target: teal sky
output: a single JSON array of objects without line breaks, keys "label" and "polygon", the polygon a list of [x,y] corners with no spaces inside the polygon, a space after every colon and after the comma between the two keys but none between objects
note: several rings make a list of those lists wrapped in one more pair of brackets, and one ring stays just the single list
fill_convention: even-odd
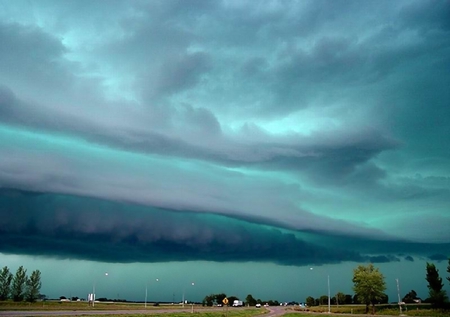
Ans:
[{"label": "teal sky", "polygon": [[[395,278],[405,279],[405,292],[414,289],[426,298],[425,261],[437,263],[443,275],[450,252],[450,89],[450,4],[445,1],[182,1],[0,1],[0,264],[43,270],[44,292],[51,296],[69,295],[85,296],[95,280],[110,271],[106,282],[131,299],[139,299],[139,280],[160,278],[161,300],[169,300],[194,279],[196,301],[212,292],[301,301],[308,295],[325,295],[316,279],[330,275],[345,293],[351,293],[351,270],[361,263],[375,262],[388,277],[389,297],[396,298]],[[62,267],[59,279],[50,277]]]}]

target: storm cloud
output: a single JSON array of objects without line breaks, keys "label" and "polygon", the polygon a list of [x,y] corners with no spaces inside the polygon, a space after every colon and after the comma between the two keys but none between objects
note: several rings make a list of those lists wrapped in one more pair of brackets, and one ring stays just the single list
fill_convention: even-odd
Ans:
[{"label": "storm cloud", "polygon": [[[213,215],[204,212],[198,213],[186,210],[177,211],[128,205],[121,203],[63,195],[53,195],[11,190],[2,190],[0,211],[1,221],[0,231],[2,238],[0,245],[2,252],[20,254],[42,255],[62,259],[69,258],[121,263],[144,262],[156,262],[200,260],[223,262],[243,262],[252,261],[273,262],[284,265],[319,265],[325,263],[338,263],[344,261],[382,263],[400,260],[395,255],[385,255],[371,256],[366,252],[377,251],[394,252],[400,249],[416,252],[445,250],[450,245],[422,245],[398,241],[389,243],[398,245],[381,248],[383,241],[365,241],[362,248],[354,247],[365,253],[349,250],[345,246],[355,237],[326,237],[319,232],[310,232],[303,237],[293,231],[266,224],[262,226],[248,221],[238,220],[221,215]],[[429,258],[442,260],[442,256],[434,255]]]},{"label": "storm cloud", "polygon": [[123,263],[204,260],[222,262],[270,262],[286,265],[299,265],[370,261],[376,263],[411,261],[417,256],[443,261],[450,253],[450,151],[448,145],[450,109],[450,44],[449,3],[429,1],[304,1],[300,2],[206,1],[88,1],[0,1],[0,252]]}]

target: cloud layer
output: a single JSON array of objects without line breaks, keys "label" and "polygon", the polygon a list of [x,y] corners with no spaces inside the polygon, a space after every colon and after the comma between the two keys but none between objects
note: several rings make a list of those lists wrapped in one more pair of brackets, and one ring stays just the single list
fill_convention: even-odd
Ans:
[{"label": "cloud layer", "polygon": [[[2,252],[16,252],[121,262],[178,260],[269,261],[285,264],[298,264],[349,261],[392,261],[403,255],[444,256],[449,254],[450,196],[449,108],[450,24],[448,3],[428,1],[356,1],[252,2],[159,1],[113,2],[0,1],[0,183]],[[338,249],[333,241],[352,242],[353,249]]]},{"label": "cloud layer", "polygon": [[[367,240],[360,244],[356,243],[352,251],[346,247],[354,238],[324,235],[319,232],[300,234],[290,230],[284,230],[268,225],[263,226],[227,217],[189,211],[177,211],[128,205],[95,199],[78,198],[73,196],[41,194],[11,190],[3,190],[0,208],[2,241],[0,245],[2,252],[19,254],[42,255],[58,258],[71,258],[123,263],[140,262],[158,262],[200,260],[222,262],[246,262],[250,261],[273,262],[284,265],[319,265],[323,263],[337,263],[345,261],[382,263],[401,260],[393,253],[402,250],[416,255],[428,252],[430,259],[446,260],[445,256],[438,252],[444,252],[450,247],[449,243],[440,245],[411,243],[400,241],[390,241],[387,247],[383,241]],[[366,252],[386,252],[386,255],[369,256]]]}]

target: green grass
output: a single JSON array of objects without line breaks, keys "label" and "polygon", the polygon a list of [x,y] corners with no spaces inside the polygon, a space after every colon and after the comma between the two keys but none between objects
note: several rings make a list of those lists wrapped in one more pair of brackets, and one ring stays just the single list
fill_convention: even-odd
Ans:
[{"label": "green grass", "polygon": [[[194,312],[194,314],[189,312],[177,313],[171,313],[168,315],[167,313],[161,314],[155,313],[150,315],[153,317],[193,317],[191,316],[200,317],[251,317],[263,314],[268,311],[262,310],[253,311],[245,310],[238,311],[229,311],[227,315],[225,312]],[[126,314],[124,315],[100,315],[103,317],[142,317],[144,314]],[[56,315],[51,317],[57,317]]]},{"label": "green grass", "polygon": [[[170,311],[183,308],[180,304],[170,305],[172,304],[155,306],[150,302],[147,307],[148,314],[141,312],[145,309],[143,303],[96,303],[94,307],[89,307],[87,302],[66,302],[50,301],[33,303],[5,301],[0,303],[0,310],[4,311],[8,310],[12,311],[16,310],[29,311],[33,310],[38,311],[45,311],[70,310],[74,311],[123,310],[130,310],[130,313],[118,315],[101,315],[104,317],[128,317],[150,315],[157,317],[187,317],[191,316],[200,317],[253,317],[267,313],[267,309],[246,308],[240,309],[213,307],[203,307],[199,305],[194,305],[194,315],[190,311],[191,305],[185,305],[185,312]],[[407,310],[403,310],[402,314],[406,316],[429,317],[450,317],[450,311],[433,309],[428,305],[408,305]],[[286,314],[282,317],[298,317],[302,315],[309,317],[325,316],[328,311],[328,306],[314,306],[309,308],[309,312],[303,312],[291,307],[287,309]],[[335,306],[331,306],[331,312],[336,315],[343,314],[350,314],[357,315],[365,313],[365,305],[340,305],[339,307]],[[383,316],[399,316],[399,310],[397,305],[376,305],[376,315]],[[157,313],[156,310],[164,310],[164,313]],[[133,310],[140,310],[140,312],[133,313]]]},{"label": "green grass", "polygon": [[[418,305],[416,304],[407,305],[406,310],[404,307],[401,315],[408,316],[412,316],[445,317],[450,317],[450,310],[434,309],[429,305],[425,304]],[[340,305],[339,307],[335,306],[331,306],[331,314],[346,314],[365,315],[365,305]],[[399,316],[400,312],[397,305],[389,305],[376,305],[375,314],[381,316]],[[329,311],[327,306],[313,306],[308,309],[308,317],[322,316]],[[298,317],[300,310],[293,308],[298,312],[294,313],[288,313],[283,317],[291,317],[295,315]],[[371,315],[371,307],[369,307],[369,315]]]},{"label": "green grass", "polygon": [[[141,316],[146,315],[144,311],[148,312],[148,315],[170,317],[187,317],[195,315],[197,317],[251,317],[267,313],[267,310],[263,309],[250,308],[238,309],[218,307],[205,307],[198,305],[194,305],[194,314],[190,313],[191,305],[185,305],[185,312],[169,312],[172,310],[177,310],[182,309],[182,305],[177,304],[173,305],[170,304],[166,305],[153,306],[150,302],[145,309],[144,303],[102,303],[104,302],[95,303],[95,307],[90,307],[87,302],[68,302],[50,301],[33,303],[5,301],[0,303],[0,311],[63,311],[67,310],[74,311],[81,311],[122,310],[130,310],[130,314],[112,315],[102,315],[103,317],[108,316],[122,317]],[[157,313],[156,310],[164,310],[164,313]],[[133,313],[132,310],[140,310],[140,312]]]},{"label": "green grass", "polygon": [[[26,302],[0,301],[0,310],[121,310],[125,309],[134,310],[140,310],[145,309],[144,303],[111,302],[96,302],[94,307],[89,306],[87,302],[61,302],[54,300],[56,301],[50,301],[30,303]],[[160,310],[181,309],[182,305],[178,304],[172,305],[171,304],[165,305],[153,306],[153,303],[148,303],[146,309],[150,311],[153,310]],[[203,309],[198,305],[194,305],[195,309]],[[185,309],[192,307],[186,304]]]},{"label": "green grass", "polygon": [[[191,305],[185,305],[186,312],[170,312],[171,309],[181,309],[182,305],[173,305],[147,306],[146,312],[143,304],[123,303],[96,303],[94,307],[89,307],[86,302],[68,302],[60,303],[56,302],[35,303],[28,303],[0,302],[0,310],[7,311],[53,311],[62,310],[81,311],[90,310],[94,311],[105,310],[130,310],[130,313],[117,315],[100,315],[103,317],[141,317],[145,315],[150,315],[153,317],[204,317],[254,317],[268,312],[264,309],[249,308],[243,309],[202,307],[202,306],[195,306],[193,315],[190,310]],[[154,311],[164,309],[166,312],[160,314]],[[140,310],[140,312],[133,313],[132,310]]]}]

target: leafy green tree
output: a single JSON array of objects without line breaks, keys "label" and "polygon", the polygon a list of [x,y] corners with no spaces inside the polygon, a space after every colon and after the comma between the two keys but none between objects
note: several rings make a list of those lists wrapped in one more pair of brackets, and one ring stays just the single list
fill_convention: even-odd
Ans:
[{"label": "leafy green tree", "polygon": [[255,306],[257,303],[256,299],[250,294],[249,294],[246,296],[245,303],[250,306]]},{"label": "leafy green tree", "polygon": [[309,306],[314,306],[315,304],[315,299],[313,297],[309,296],[306,299],[306,305]]},{"label": "leafy green tree", "polygon": [[438,307],[442,307],[444,303],[447,299],[447,296],[445,290],[443,290],[443,284],[442,279],[439,275],[439,271],[436,268],[434,264],[427,262],[426,267],[427,274],[426,275],[426,279],[428,283],[429,295],[429,301],[433,304]]},{"label": "leafy green tree", "polygon": [[375,314],[375,304],[380,301],[384,298],[385,294],[383,293],[386,288],[383,274],[379,270],[372,265],[374,264],[370,264],[366,266],[360,264],[354,271],[353,279],[352,280],[354,284],[353,289],[357,297],[360,302],[366,304],[366,313],[368,313],[370,303],[372,306],[372,314]]},{"label": "leafy green tree", "polygon": [[320,296],[319,300],[319,304],[322,305],[327,305],[328,303],[328,297],[327,295],[323,295],[321,296]]},{"label": "leafy green tree", "polygon": [[36,271],[33,271],[30,277],[31,278],[26,279],[26,290],[25,295],[26,301],[31,302],[35,302],[37,298],[38,300],[39,293],[41,286],[41,272],[38,270],[34,270]]},{"label": "leafy green tree", "polygon": [[202,302],[202,305],[205,306],[213,306],[214,302],[214,294],[209,295],[205,296],[205,297]]},{"label": "leafy green tree", "polygon": [[16,272],[16,273],[13,278],[12,283],[12,287],[11,291],[12,299],[17,302],[18,301],[23,301],[25,294],[27,280],[26,269],[23,268],[23,266],[20,266]]},{"label": "leafy green tree", "polygon": [[417,293],[413,290],[410,291],[410,292],[405,295],[402,299],[403,302],[408,303],[414,303],[414,301],[417,297]]},{"label": "leafy green tree", "polygon": [[43,294],[39,294],[38,299],[43,301],[47,300],[47,295]]},{"label": "leafy green tree", "polygon": [[346,294],[345,297],[345,304],[352,304],[353,302],[353,300],[352,295],[348,294]]},{"label": "leafy green tree", "polygon": [[9,297],[11,284],[13,277],[12,273],[10,272],[8,267],[6,265],[0,272],[0,300],[4,301],[8,299]]},{"label": "leafy green tree", "polygon": [[389,299],[388,295],[384,293],[381,297],[379,301],[380,304],[385,304],[389,303]]},{"label": "leafy green tree", "polygon": [[336,303],[339,304],[345,304],[346,295],[344,293],[340,292],[339,291],[336,295]]},{"label": "leafy green tree", "polygon": [[239,300],[239,298],[235,296],[230,296],[228,297],[229,303],[229,305],[232,305],[235,300]]},{"label": "leafy green tree", "polygon": [[[223,303],[223,299],[227,297],[227,295],[223,293],[218,293],[220,294],[214,294],[214,299],[217,304],[221,304]],[[230,300],[228,304],[229,306],[230,304]],[[232,305],[232,302],[231,303]]]}]

